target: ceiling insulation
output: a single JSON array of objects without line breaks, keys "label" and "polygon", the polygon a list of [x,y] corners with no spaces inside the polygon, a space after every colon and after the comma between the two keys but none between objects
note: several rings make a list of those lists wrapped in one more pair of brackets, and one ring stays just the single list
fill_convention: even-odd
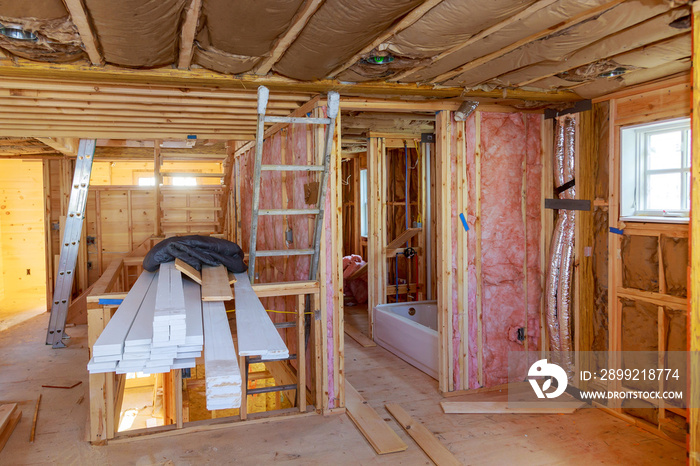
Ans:
[{"label": "ceiling insulation", "polygon": [[428,12],[419,22],[399,33],[383,44],[381,48],[386,48],[395,54],[417,58],[428,58],[436,55],[468,39],[476,33],[493,25],[519,12],[535,2],[535,0],[513,2],[512,0],[444,0]]},{"label": "ceiling insulation", "polygon": [[[515,23],[508,25],[476,42],[472,46],[466,47],[433,62],[430,67],[418,71],[403,78],[400,82],[425,82],[464,64],[472,61],[488,54],[497,52],[510,45],[528,37],[538,31],[549,30],[565,22],[572,17],[595,7],[608,3],[610,0],[560,0],[548,7],[537,11]],[[419,27],[420,22],[414,26]]]},{"label": "ceiling insulation", "polygon": [[327,0],[312,17],[297,39],[290,47],[273,69],[282,75],[301,80],[310,80],[323,79],[334,69],[345,62],[382,32],[422,2],[419,0]]},{"label": "ceiling insulation", "polygon": [[0,46],[18,56],[36,61],[66,62],[73,61],[84,57],[80,38],[75,27],[70,20],[68,12],[61,0],[38,0],[30,2],[23,2],[0,0],[0,23],[6,27],[17,27],[36,35],[36,41],[12,39],[0,34]]},{"label": "ceiling insulation", "polygon": [[177,49],[181,26],[181,19],[186,0],[83,0],[90,16],[105,59],[108,63],[131,67],[154,67],[172,64],[177,58]]},{"label": "ceiling insulation", "polygon": [[611,31],[618,31],[662,13],[669,9],[668,4],[652,0],[639,0],[632,2],[627,2],[620,4],[598,16],[553,35],[534,42],[529,43],[511,52],[482,64],[444,82],[448,85],[463,85],[469,87],[479,84],[506,72],[544,60],[563,60],[569,54],[609,35]]},{"label": "ceiling insulation", "polygon": [[[639,48],[654,42],[687,32],[668,26],[671,22],[678,18],[685,16],[688,12],[687,8],[679,8],[652,18],[605,38],[585,47],[580,48],[569,54],[562,60],[548,60],[504,74],[497,78],[498,83],[507,86],[519,86],[526,85],[545,76],[550,76],[600,61],[600,57],[608,57]],[[690,52],[689,46],[686,52]]]}]

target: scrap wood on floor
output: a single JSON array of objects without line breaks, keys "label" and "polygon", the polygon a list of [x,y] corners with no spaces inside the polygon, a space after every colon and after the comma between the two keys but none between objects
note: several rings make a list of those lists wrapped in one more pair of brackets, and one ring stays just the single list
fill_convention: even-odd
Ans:
[{"label": "scrap wood on floor", "polygon": [[20,420],[23,412],[18,408],[17,403],[6,404],[0,405],[0,452],[1,452]]},{"label": "scrap wood on floor", "polygon": [[462,402],[455,401],[449,402],[442,401],[440,404],[445,414],[572,414],[585,404],[584,402],[577,406],[571,406],[571,403],[560,403],[559,406],[553,406],[550,401],[546,407],[529,406],[527,407],[509,407],[507,402],[492,401]]},{"label": "scrap wood on floor", "polygon": [[363,435],[375,450],[377,454],[384,454],[405,451],[408,447],[399,437],[396,433],[377,413],[357,391],[346,381],[345,385],[346,403],[346,410],[347,414]]},{"label": "scrap wood on floor", "polygon": [[418,445],[430,458],[435,464],[440,466],[447,465],[460,465],[462,464],[425,426],[414,420],[399,404],[386,404],[385,407],[397,421],[415,441]]},{"label": "scrap wood on floor", "polygon": [[376,343],[366,336],[357,328],[348,322],[344,322],[344,330],[345,334],[349,336],[359,344],[364,347],[375,347]]}]

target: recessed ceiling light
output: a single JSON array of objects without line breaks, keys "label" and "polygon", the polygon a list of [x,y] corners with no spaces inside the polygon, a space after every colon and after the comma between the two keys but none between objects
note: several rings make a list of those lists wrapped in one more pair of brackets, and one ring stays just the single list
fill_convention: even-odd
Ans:
[{"label": "recessed ceiling light", "polygon": [[378,65],[390,63],[394,61],[394,57],[392,55],[388,55],[376,56],[373,55],[365,59],[366,63],[374,65]]},{"label": "recessed ceiling light", "polygon": [[6,26],[0,25],[0,34],[12,39],[20,40],[25,41],[37,41],[38,38],[37,35],[30,31],[27,31],[19,27],[11,26]]},{"label": "recessed ceiling light", "polygon": [[619,67],[612,70],[599,74],[598,77],[602,78],[606,78],[619,76],[625,74],[626,70],[625,68]]}]

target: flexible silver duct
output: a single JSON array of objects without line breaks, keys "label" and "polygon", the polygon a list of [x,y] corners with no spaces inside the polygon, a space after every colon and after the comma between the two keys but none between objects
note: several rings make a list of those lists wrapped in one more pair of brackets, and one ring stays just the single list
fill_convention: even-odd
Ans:
[{"label": "flexible silver duct", "polygon": [[[554,229],[550,252],[550,257],[546,282],[546,320],[548,327],[550,348],[556,360],[569,375],[573,375],[573,368],[571,324],[571,290],[572,284],[575,223],[575,211],[560,210]],[[556,138],[555,145],[554,175],[557,186],[561,186],[574,179],[575,139],[575,116],[565,116],[557,119],[555,134]],[[560,194],[560,199],[575,199],[575,187],[572,186]]]}]

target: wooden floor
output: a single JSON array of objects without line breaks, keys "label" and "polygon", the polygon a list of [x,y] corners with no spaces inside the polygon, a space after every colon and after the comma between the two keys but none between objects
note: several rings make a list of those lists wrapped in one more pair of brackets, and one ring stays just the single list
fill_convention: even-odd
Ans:
[{"label": "wooden floor", "polygon": [[[279,461],[295,464],[431,464],[430,460],[384,409],[386,402],[398,403],[427,428],[465,464],[654,464],[685,464],[685,450],[594,409],[583,409],[572,415],[446,415],[441,413],[436,381],[378,347],[363,348],[346,337],[346,370],[348,379],[408,445],[406,452],[377,456],[346,415],[314,416],[272,423],[251,425],[165,438],[152,439],[94,447],[85,440],[88,408],[86,329],[82,326],[71,329],[72,341],[67,349],[55,350],[43,344],[48,315],[43,314],[0,333],[0,402],[20,402],[23,418],[0,456],[0,464],[134,464],[138,465],[193,464],[267,464]],[[41,392],[42,398],[34,445],[28,444],[35,401]],[[70,390],[42,388],[41,384],[62,384],[79,380],[83,383]],[[348,319],[359,319],[349,307]]]}]

